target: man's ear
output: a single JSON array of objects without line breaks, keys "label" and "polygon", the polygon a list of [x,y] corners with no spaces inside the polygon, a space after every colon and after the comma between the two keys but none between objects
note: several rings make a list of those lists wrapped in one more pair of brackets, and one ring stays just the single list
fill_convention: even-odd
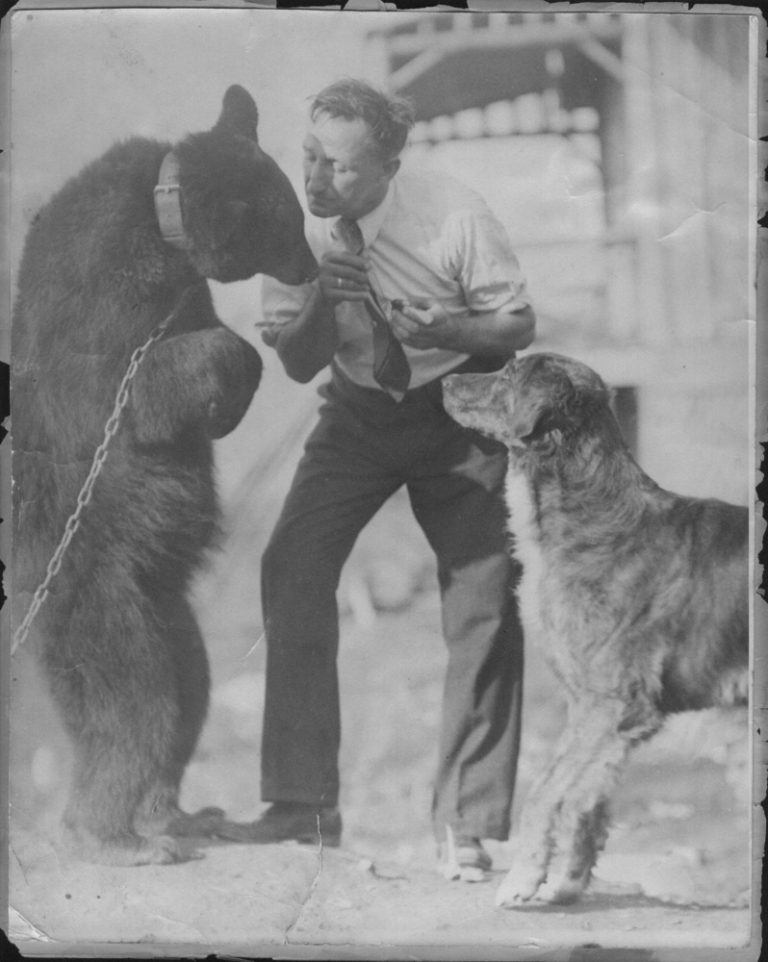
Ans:
[{"label": "man's ear", "polygon": [[391,180],[399,170],[402,162],[398,156],[387,161],[383,165],[384,174],[387,180]]}]

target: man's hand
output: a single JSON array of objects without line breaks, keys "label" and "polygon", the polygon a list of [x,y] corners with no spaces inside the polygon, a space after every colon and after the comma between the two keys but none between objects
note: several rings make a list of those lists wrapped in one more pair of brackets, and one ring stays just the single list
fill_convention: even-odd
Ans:
[{"label": "man's hand", "polygon": [[420,350],[435,348],[452,349],[456,334],[457,320],[446,312],[440,304],[423,301],[408,303],[401,309],[393,308],[391,326],[398,340],[410,347]]},{"label": "man's hand", "polygon": [[333,250],[324,255],[320,263],[318,277],[319,289],[324,300],[331,308],[344,301],[364,301],[369,289],[367,269],[369,264],[364,257],[343,251]]}]

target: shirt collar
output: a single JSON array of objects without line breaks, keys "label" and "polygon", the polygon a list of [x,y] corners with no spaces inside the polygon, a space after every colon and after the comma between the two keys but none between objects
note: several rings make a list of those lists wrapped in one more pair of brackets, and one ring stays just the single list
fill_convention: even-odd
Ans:
[{"label": "shirt collar", "polygon": [[385,220],[391,205],[394,191],[393,188],[393,181],[390,179],[386,195],[378,206],[371,211],[359,218],[357,222],[362,232],[366,248],[370,247],[376,239]]}]

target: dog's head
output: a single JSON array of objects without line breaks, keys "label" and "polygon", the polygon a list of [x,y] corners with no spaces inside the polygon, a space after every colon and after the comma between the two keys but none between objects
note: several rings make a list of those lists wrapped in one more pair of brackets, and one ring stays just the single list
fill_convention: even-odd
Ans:
[{"label": "dog's head", "polygon": [[609,393],[602,379],[587,366],[573,359],[550,353],[537,353],[510,361],[502,370],[491,374],[463,374],[449,375],[442,380],[445,409],[457,422],[504,443],[509,448],[523,448],[545,455],[553,452],[561,440],[583,431],[586,424],[595,413],[608,408]]}]

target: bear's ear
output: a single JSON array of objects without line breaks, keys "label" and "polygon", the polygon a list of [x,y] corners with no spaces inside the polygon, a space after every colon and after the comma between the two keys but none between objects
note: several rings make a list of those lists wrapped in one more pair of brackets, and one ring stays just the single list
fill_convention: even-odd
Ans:
[{"label": "bear's ear", "polygon": [[248,137],[252,140],[257,140],[258,112],[255,102],[249,93],[242,87],[238,85],[231,85],[224,95],[221,115],[218,120],[215,129],[233,135],[237,134]]}]

